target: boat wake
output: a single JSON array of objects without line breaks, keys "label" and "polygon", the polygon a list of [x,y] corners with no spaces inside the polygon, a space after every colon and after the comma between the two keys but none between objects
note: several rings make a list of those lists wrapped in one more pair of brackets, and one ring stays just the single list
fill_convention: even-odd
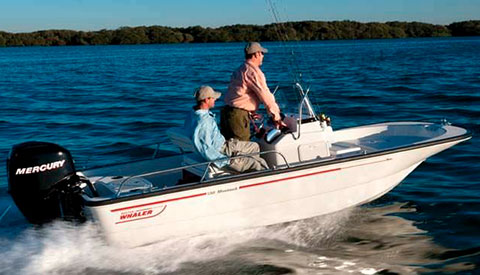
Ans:
[{"label": "boat wake", "polygon": [[[227,232],[187,238],[179,238],[173,239],[135,248],[121,248],[108,245],[95,224],[87,223],[80,226],[64,222],[57,222],[37,228],[24,225],[2,229],[2,234],[0,256],[0,273],[5,274],[19,273],[24,274],[83,274],[87,273],[112,272],[126,274],[152,274],[176,272],[185,272],[193,268],[198,272],[197,266],[201,266],[206,273],[218,270],[218,265],[210,266],[216,262],[238,262],[243,256],[243,252],[247,253],[252,245],[263,247],[273,247],[281,245],[280,251],[289,251],[293,247],[322,243],[334,239],[335,234],[343,228],[342,224],[348,219],[349,211],[314,219],[269,227],[252,229],[234,232]],[[235,265],[243,270],[245,266]],[[223,268],[229,268],[227,263]]]},{"label": "boat wake", "polygon": [[[329,273],[340,273],[373,274],[379,272],[391,272],[404,273],[430,271],[426,266],[434,264],[441,264],[441,261],[432,259],[432,255],[443,255],[447,249],[434,244],[430,238],[415,226],[412,222],[392,214],[416,211],[399,203],[388,206],[352,208],[334,214],[286,224],[231,232],[226,232],[187,238],[176,238],[136,248],[121,248],[108,245],[95,224],[87,223],[80,226],[64,222],[58,222],[39,228],[34,228],[27,224],[2,229],[0,243],[0,274],[86,274],[110,273],[133,274],[240,274],[263,273],[275,274],[324,272]],[[469,270],[472,266],[457,264],[446,267],[451,271]]]}]

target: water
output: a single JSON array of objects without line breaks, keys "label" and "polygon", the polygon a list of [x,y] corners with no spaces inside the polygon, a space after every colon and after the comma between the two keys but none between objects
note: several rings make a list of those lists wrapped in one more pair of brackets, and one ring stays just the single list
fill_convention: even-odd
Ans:
[{"label": "water", "polygon": [[[292,96],[283,91],[292,78],[289,53],[293,51],[304,80],[309,83],[316,108],[330,116],[335,129],[378,122],[405,120],[439,121],[445,119],[474,132],[474,138],[427,160],[389,194],[368,205],[301,222],[235,232],[226,232],[189,239],[177,239],[132,249],[121,249],[107,245],[94,225],[88,223],[78,227],[61,222],[36,229],[26,224],[6,192],[6,169],[0,169],[0,274],[111,274],[243,274],[332,273],[345,274],[457,272],[469,274],[479,272],[480,256],[480,183],[477,174],[480,169],[480,146],[478,141],[480,106],[480,38],[438,38],[424,39],[311,42],[287,43],[286,48],[279,43],[265,43],[270,52],[265,58],[263,69],[271,87],[281,86],[277,96],[284,111],[295,105]],[[231,71],[242,62],[242,43],[217,44],[151,45],[127,46],[0,48],[0,159],[5,163],[11,145],[25,141],[36,140],[58,143],[72,151],[79,167],[97,165],[147,156],[152,152],[141,145],[161,142],[166,150],[174,147],[167,140],[165,129],[183,123],[183,115],[192,104],[193,88],[206,83],[225,93]]]}]

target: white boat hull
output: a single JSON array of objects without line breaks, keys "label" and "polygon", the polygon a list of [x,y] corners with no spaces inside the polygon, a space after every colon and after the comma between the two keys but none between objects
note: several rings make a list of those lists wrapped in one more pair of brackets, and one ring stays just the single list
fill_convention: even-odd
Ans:
[{"label": "white boat hull", "polygon": [[207,233],[270,225],[310,218],[335,212],[371,201],[383,195],[395,187],[425,159],[464,140],[454,140],[449,142],[394,152],[350,159],[311,167],[291,170],[224,183],[211,185],[205,185],[180,191],[166,193],[130,200],[119,200],[101,205],[87,204],[86,211],[90,218],[100,224],[107,240],[114,244],[122,246],[138,246],[174,237],[198,235]]}]

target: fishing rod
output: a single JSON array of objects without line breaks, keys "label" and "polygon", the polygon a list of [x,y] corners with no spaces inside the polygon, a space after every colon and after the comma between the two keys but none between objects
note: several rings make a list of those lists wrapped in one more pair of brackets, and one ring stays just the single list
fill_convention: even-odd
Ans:
[{"label": "fishing rod", "polygon": [[[300,69],[299,63],[296,58],[295,52],[292,48],[288,46],[286,42],[291,40],[288,34],[287,27],[282,22],[276,7],[272,0],[266,0],[267,5],[270,9],[274,23],[273,22],[273,27],[283,47],[286,51],[288,56],[290,57],[288,60],[290,64],[290,69],[294,83],[294,89],[298,90],[300,97],[301,105],[300,103],[300,108],[304,105],[307,109],[311,117],[317,119],[317,117],[308,96],[309,87],[307,87],[307,92],[303,92],[302,83],[304,83],[303,76]],[[278,28],[283,27],[283,32]],[[297,44],[298,47],[298,41]]]},{"label": "fishing rod", "polygon": [[[267,5],[270,7],[270,11],[272,15],[272,18],[274,23],[272,24],[275,32],[281,43],[283,48],[287,54],[290,58],[288,59],[291,70],[292,76],[294,82],[299,83],[303,82],[302,76],[293,48],[289,47],[286,42],[291,40],[289,36],[288,37],[287,29],[281,20],[279,14],[275,5],[272,0],[266,0]],[[283,31],[280,30],[279,27],[283,27]]]}]

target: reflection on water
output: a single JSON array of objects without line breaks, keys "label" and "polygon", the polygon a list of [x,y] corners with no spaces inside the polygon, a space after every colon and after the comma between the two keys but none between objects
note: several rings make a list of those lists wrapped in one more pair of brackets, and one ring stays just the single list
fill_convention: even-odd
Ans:
[{"label": "reflection on water", "polygon": [[[229,258],[233,261],[240,259],[249,264],[245,266],[257,266],[259,270],[268,269],[270,274],[283,274],[286,268],[290,272],[314,274],[351,273],[355,274],[396,273],[404,274],[422,272],[439,272],[444,271],[453,272],[473,270],[474,266],[467,262],[463,263],[459,262],[450,264],[440,259],[440,255],[444,255],[449,252],[446,248],[436,245],[430,237],[420,230],[412,222],[395,215],[416,211],[402,204],[394,204],[389,206],[369,208],[356,208],[324,217],[320,217],[283,226],[277,226],[263,229],[257,232],[259,239],[255,239],[243,244],[241,248],[235,250],[224,258]],[[230,272],[244,274],[242,270],[231,269]],[[272,267],[282,268],[272,272]],[[206,265],[196,264],[200,267]]]},{"label": "reflection on water", "polygon": [[9,235],[2,231],[0,242],[0,273],[45,274],[89,274],[108,273],[137,274],[284,274],[292,273],[307,274],[333,274],[351,273],[356,274],[438,272],[455,272],[472,270],[475,266],[454,257],[464,256],[434,244],[431,238],[409,221],[398,216],[416,210],[401,204],[395,204],[381,207],[366,207],[349,209],[335,214],[287,224],[234,232],[226,232],[192,238],[170,240],[132,249],[112,247],[105,243],[96,226],[89,223],[77,227],[61,221],[38,230],[21,224]]}]

